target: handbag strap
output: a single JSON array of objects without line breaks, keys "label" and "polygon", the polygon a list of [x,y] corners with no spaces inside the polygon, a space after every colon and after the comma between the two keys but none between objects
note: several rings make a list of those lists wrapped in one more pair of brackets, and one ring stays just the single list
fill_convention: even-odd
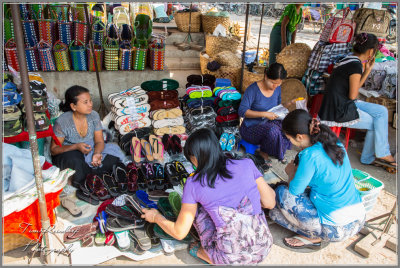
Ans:
[{"label": "handbag strap", "polygon": [[[16,46],[16,42],[15,44],[14,38],[11,38],[6,42],[5,47],[6,49],[15,48]],[[11,46],[13,47],[10,47]]]},{"label": "handbag strap", "polygon": [[69,46],[70,51],[71,50],[78,51],[82,49],[71,49],[72,45],[76,42],[78,43],[77,47],[81,47],[79,46],[79,42],[81,42],[81,44],[84,48],[85,47],[84,42],[79,39],[75,39],[77,40],[73,40]]},{"label": "handbag strap", "polygon": [[[92,25],[92,31],[97,32],[104,32],[106,29],[106,27],[104,23],[99,19],[100,20],[96,20]],[[98,31],[100,30],[95,30],[94,27],[96,24],[99,24],[103,26],[102,29],[103,30]]]},{"label": "handbag strap", "polygon": [[42,39],[41,39],[38,44],[37,43],[38,48],[44,49],[49,48],[51,49],[51,46],[46,42]]}]

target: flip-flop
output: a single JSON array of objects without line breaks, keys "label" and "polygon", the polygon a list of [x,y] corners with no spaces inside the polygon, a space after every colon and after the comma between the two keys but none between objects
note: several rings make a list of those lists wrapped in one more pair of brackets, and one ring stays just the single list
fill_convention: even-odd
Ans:
[{"label": "flip-flop", "polygon": [[179,214],[181,209],[181,205],[182,203],[180,195],[176,192],[171,192],[168,197],[168,200],[176,217],[178,217]]},{"label": "flip-flop", "polygon": [[140,200],[134,195],[130,196],[128,195],[126,196],[125,197],[125,201],[131,205],[136,211],[137,212],[141,215],[143,214],[142,209],[142,205]]},{"label": "flip-flop", "polygon": [[373,163],[382,164],[384,164],[397,169],[397,165],[393,165],[393,164],[397,164],[397,162],[395,161],[388,161],[380,158],[376,158]]},{"label": "flip-flop", "polygon": [[75,203],[71,198],[67,197],[61,200],[61,205],[67,210],[75,217],[78,217],[82,215],[82,211],[77,207]]},{"label": "flip-flop", "polygon": [[96,218],[97,222],[98,221],[100,232],[104,234],[107,232],[106,223],[108,216],[106,212],[105,211],[101,211]]},{"label": "flip-flop", "polygon": [[150,162],[154,161],[154,158],[152,152],[152,148],[150,143],[144,139],[141,139],[140,142],[141,146],[145,149],[146,155],[145,155],[147,160]]},{"label": "flip-flop", "polygon": [[304,243],[304,245],[298,246],[294,246],[289,244],[285,239],[284,237],[283,242],[287,247],[297,249],[308,248],[312,249],[317,250],[321,249],[321,242],[314,243],[310,241],[299,236],[294,236],[290,238],[294,238]]},{"label": "flip-flop", "polygon": [[[197,256],[198,250],[199,250],[201,246],[200,242],[194,242],[190,244],[189,248],[190,248],[189,250],[189,254],[193,257],[205,264],[210,264],[208,263],[204,260]],[[191,249],[190,247],[191,245],[192,247]],[[194,245],[195,244],[197,245]]]},{"label": "flip-flop", "polygon": [[103,181],[103,183],[105,187],[108,191],[112,197],[116,197],[120,195],[119,189],[117,183],[114,178],[110,175],[105,173],[102,177]]},{"label": "flip-flop", "polygon": [[110,246],[112,246],[115,242],[115,237],[113,232],[108,232],[104,235],[106,236],[105,243],[105,245]]},{"label": "flip-flop", "polygon": [[118,244],[118,248],[122,251],[127,251],[130,247],[130,240],[128,235],[128,231],[123,231],[119,232],[114,232],[114,234],[116,238]]},{"label": "flip-flop", "polygon": [[172,255],[175,251],[175,248],[172,240],[170,240],[160,239],[161,244],[165,255],[168,256]]},{"label": "flip-flop", "polygon": [[92,195],[91,195],[87,192],[80,189],[76,191],[76,196],[77,198],[86,202],[92,205],[97,205],[99,204],[99,200],[94,199]]},{"label": "flip-flop", "polygon": [[136,240],[142,250],[147,250],[151,249],[151,240],[149,236],[147,234],[145,228],[137,228],[139,229],[129,230],[129,233],[134,240]]},{"label": "flip-flop", "polygon": [[149,141],[151,145],[153,156],[155,160],[162,160],[163,158],[163,154],[164,148],[161,139],[154,135],[150,135],[149,137]]},{"label": "flip-flop", "polygon": [[156,235],[155,237],[154,230],[154,223],[146,223],[145,228],[147,235],[150,237],[151,243],[152,248],[160,245],[160,240]]},{"label": "flip-flop", "polygon": [[135,161],[133,162],[140,163],[141,161],[141,144],[139,138],[135,137],[134,136],[131,140],[131,147],[132,159]]},{"label": "flip-flop", "polygon": [[226,149],[227,151],[231,151],[234,147],[236,143],[236,140],[234,135],[233,134],[229,134],[228,140],[226,145]]},{"label": "flip-flop", "polygon": [[159,199],[157,203],[158,208],[164,217],[168,220],[172,221],[176,221],[177,218],[168,199],[169,198],[163,197]]},{"label": "flip-flop", "polygon": [[94,244],[94,239],[93,235],[88,235],[84,237],[81,240],[81,247],[92,247]]},{"label": "flip-flop", "polygon": [[157,209],[157,203],[153,202],[154,201],[149,200],[148,195],[145,191],[137,190],[135,194],[136,196],[139,200],[141,205],[143,206],[143,204],[148,208],[153,208]]},{"label": "flip-flop", "polygon": [[98,225],[97,221],[89,224],[76,226],[72,228],[67,230],[64,234],[63,239],[64,243],[72,243],[76,241],[81,240],[83,237],[96,234]]},{"label": "flip-flop", "polygon": [[133,233],[129,232],[128,234],[130,241],[130,252],[131,250],[134,254],[141,255],[143,254],[147,251],[142,249],[137,241],[133,236]]},{"label": "flip-flop", "polygon": [[96,245],[103,246],[105,243],[106,239],[106,235],[103,233],[99,232],[97,233],[96,233],[94,241]]},{"label": "flip-flop", "polygon": [[220,138],[219,142],[222,150],[225,151],[226,149],[229,137],[229,134],[227,133],[223,133]]}]

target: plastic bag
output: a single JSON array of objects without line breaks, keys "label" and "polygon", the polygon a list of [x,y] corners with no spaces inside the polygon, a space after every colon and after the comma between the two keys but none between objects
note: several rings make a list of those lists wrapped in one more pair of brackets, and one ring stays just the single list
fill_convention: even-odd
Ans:
[{"label": "plastic bag", "polygon": [[223,25],[219,24],[218,24],[216,28],[214,30],[213,35],[215,36],[219,36],[226,37],[226,29]]},{"label": "plastic bag", "polygon": [[285,117],[289,112],[290,111],[281,104],[279,105],[274,107],[267,111],[270,112],[271,112],[277,115],[278,116],[277,120],[283,120]]},{"label": "plastic bag", "polygon": [[308,111],[307,106],[307,100],[303,98],[299,98],[297,99],[296,100],[296,109],[302,109],[306,111]]}]

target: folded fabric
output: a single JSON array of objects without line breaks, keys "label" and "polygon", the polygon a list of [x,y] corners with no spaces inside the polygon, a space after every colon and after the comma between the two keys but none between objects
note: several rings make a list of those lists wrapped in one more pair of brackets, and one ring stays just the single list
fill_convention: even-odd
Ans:
[{"label": "folded fabric", "polygon": [[223,116],[224,116],[236,113],[239,111],[232,106],[228,106],[226,107],[222,107],[217,110],[217,114]]},{"label": "folded fabric", "polygon": [[186,94],[189,94],[191,92],[197,90],[195,91],[200,90],[210,90],[212,89],[208,86],[201,86],[195,85],[197,86],[193,86],[187,87],[186,92]]},{"label": "folded fabric", "polygon": [[3,124],[3,136],[6,137],[12,137],[17,135],[21,133],[22,131],[22,126],[21,119],[16,119],[18,120],[4,121]]},{"label": "folded fabric", "polygon": [[165,90],[161,91],[153,91],[147,92],[147,94],[149,97],[149,103],[155,100],[170,100],[177,99],[178,97],[178,92],[175,90]]},{"label": "folded fabric", "polygon": [[[34,118],[34,122],[36,131],[43,131],[48,129],[50,125],[50,121],[48,117],[47,117],[45,113],[33,113]],[[24,125],[25,129],[29,129],[27,127],[27,120],[25,117],[24,121]]]},{"label": "folded fabric", "polygon": [[163,79],[159,81],[157,80],[153,80],[147,81],[141,84],[141,88],[147,91],[152,91],[171,90],[177,90],[175,89],[179,88],[179,82],[175,80],[171,79]]},{"label": "folded fabric", "polygon": [[207,69],[211,71],[218,71],[216,70],[220,69],[221,65],[216,61],[212,61],[208,63],[207,64]]},{"label": "folded fabric", "polygon": [[[104,146],[104,148],[102,152],[102,159],[105,159],[106,155],[111,155],[117,157],[121,160],[121,162],[125,160],[125,156],[123,152],[120,147],[116,144],[112,143],[105,143]],[[92,168],[96,169],[97,167],[93,167],[91,163],[92,161],[94,149],[92,149],[89,153],[85,155],[85,162]],[[88,142],[88,146],[89,145],[92,147],[90,148],[94,148],[94,142]],[[100,169],[103,165],[102,163],[99,167]]]},{"label": "folded fabric", "polygon": [[221,107],[223,107],[232,106],[237,109],[240,105],[241,100],[221,100],[218,102],[218,106]]},{"label": "folded fabric", "polygon": [[215,82],[215,86],[218,87],[231,86],[231,80],[227,78],[217,78]]},{"label": "folded fabric", "polygon": [[232,114],[224,116],[218,116],[216,117],[216,121],[219,123],[230,121],[237,120],[239,117],[237,113],[236,114]]},{"label": "folded fabric", "polygon": [[150,113],[150,117],[155,120],[170,119],[176,118],[180,116],[182,116],[182,110],[178,108],[175,108],[171,109],[162,109],[153,111]]},{"label": "folded fabric", "polygon": [[186,130],[184,126],[176,126],[172,127],[165,127],[156,129],[155,127],[154,132],[154,133],[159,136],[163,136],[165,134],[171,134],[169,135],[178,134],[183,134],[187,131]]},{"label": "folded fabric", "polygon": [[186,95],[183,97],[187,96],[187,99],[183,99],[183,102],[184,100],[187,104],[188,103],[203,101],[213,101],[214,103],[215,97],[209,97],[194,99],[190,99],[188,95]]},{"label": "folded fabric", "polygon": [[193,90],[193,91],[189,93],[190,98],[194,99],[196,98],[211,97],[212,95],[212,91],[210,90],[200,90],[202,91]]},{"label": "folded fabric", "polygon": [[4,85],[2,87],[4,92],[5,91],[11,91],[16,92],[17,88],[17,86],[12,82],[7,82],[2,84]]},{"label": "folded fabric", "polygon": [[16,106],[18,105],[11,105],[9,106],[4,106],[3,109],[3,121],[11,121],[20,119],[21,114],[22,116],[21,110]]},{"label": "folded fabric", "polygon": [[216,97],[217,96],[219,91],[223,90],[227,90],[236,91],[236,88],[231,86],[226,86],[222,87],[216,87],[213,89],[213,93]]},{"label": "folded fabric", "polygon": [[239,100],[241,99],[241,95],[240,93],[236,91],[237,92],[229,92],[229,91],[227,92],[221,91],[219,96],[220,96],[222,100]]},{"label": "folded fabric", "polygon": [[210,101],[205,101],[191,102],[187,104],[188,108],[192,108],[205,107],[213,107],[214,103],[213,101],[209,100]]},{"label": "folded fabric", "polygon": [[215,113],[212,107],[206,106],[207,107],[200,106],[202,107],[192,109],[188,109],[188,113],[192,115],[204,114],[211,113]]},{"label": "folded fabric", "polygon": [[216,81],[216,79],[214,75],[206,74],[204,75],[190,75],[187,77],[187,81],[188,83],[186,87],[193,85],[197,85],[208,86],[212,88],[213,88]]},{"label": "folded fabric", "polygon": [[150,103],[151,111],[162,109],[169,109],[176,108],[180,106],[179,102],[176,98],[175,100],[155,100]]},{"label": "folded fabric", "polygon": [[154,120],[153,123],[152,122],[154,128],[161,128],[171,126],[178,126],[183,125],[184,121],[182,116],[172,119],[166,119],[158,120]]},{"label": "folded fabric", "polygon": [[21,99],[22,99],[21,95],[16,92],[12,91],[3,91],[3,106],[15,105],[16,104],[20,103]]}]

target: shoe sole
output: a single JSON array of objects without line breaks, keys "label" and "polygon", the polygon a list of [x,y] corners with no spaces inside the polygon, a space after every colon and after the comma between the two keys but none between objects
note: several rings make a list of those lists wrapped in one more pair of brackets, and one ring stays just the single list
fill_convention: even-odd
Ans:
[{"label": "shoe sole", "polygon": [[[111,111],[115,113],[116,115],[121,116],[126,115],[130,115],[131,113],[129,109],[129,108],[126,107],[122,108],[118,108],[114,106],[112,108],[111,106]],[[136,106],[136,112],[139,113],[148,113],[150,110],[150,105],[146,103],[147,104],[139,105],[141,106]]]},{"label": "shoe sole", "polygon": [[[124,125],[129,123],[132,122],[132,123],[138,120],[141,120],[147,117],[148,119],[149,113],[139,113],[136,115],[129,115],[117,116],[114,121],[115,121],[117,125]],[[136,116],[137,118],[138,119],[134,120],[131,118]]]}]

